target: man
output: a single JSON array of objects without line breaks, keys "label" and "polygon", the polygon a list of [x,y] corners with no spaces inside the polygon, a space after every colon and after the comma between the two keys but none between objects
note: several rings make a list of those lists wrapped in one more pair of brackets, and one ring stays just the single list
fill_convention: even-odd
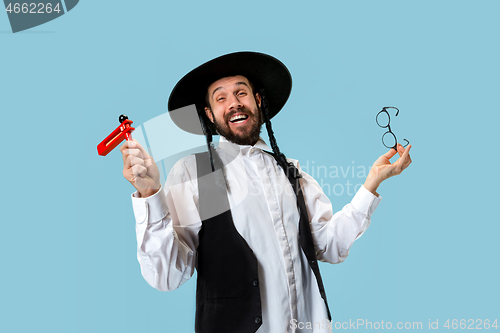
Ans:
[{"label": "man", "polygon": [[[131,196],[137,222],[138,258],[143,276],[150,285],[160,290],[173,290],[189,279],[196,268],[198,273],[196,323],[196,332],[330,332],[330,315],[317,260],[338,264],[345,259],[352,244],[368,227],[370,218],[382,198],[375,192],[383,180],[400,173],[411,163],[409,151],[398,144],[399,159],[392,165],[389,160],[397,152],[392,149],[375,162],[363,186],[348,205],[334,215],[330,202],[316,181],[301,170],[297,161],[288,159],[280,152],[269,121],[285,104],[291,90],[291,77],[285,66],[275,58],[255,52],[238,52],[213,59],[187,74],[172,91],[169,102],[172,119],[181,128],[192,133],[206,135],[209,154],[184,157],[174,166],[164,187],[160,186],[158,169],[150,156],[136,141],[124,143],[121,148],[124,161],[124,175],[138,191]],[[259,137],[261,125],[266,123],[273,152]],[[216,151],[211,148],[211,135],[221,133],[220,147]],[[194,122],[184,107],[195,104],[197,113]],[[301,329],[312,325],[314,329]]]}]

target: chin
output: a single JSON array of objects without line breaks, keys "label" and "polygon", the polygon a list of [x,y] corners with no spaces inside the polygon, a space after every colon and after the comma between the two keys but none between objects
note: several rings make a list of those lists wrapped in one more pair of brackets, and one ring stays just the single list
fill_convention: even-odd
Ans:
[{"label": "chin", "polygon": [[230,124],[226,123],[224,125],[226,126],[221,126],[216,122],[214,123],[218,133],[229,141],[236,144],[241,145],[253,145],[259,140],[261,131],[261,125],[259,126],[253,122],[240,131],[238,130],[237,132],[230,128]]}]

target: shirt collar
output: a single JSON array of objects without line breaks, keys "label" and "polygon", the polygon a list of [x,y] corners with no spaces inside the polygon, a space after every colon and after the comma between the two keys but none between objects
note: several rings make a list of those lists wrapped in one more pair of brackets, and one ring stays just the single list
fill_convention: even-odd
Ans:
[{"label": "shirt collar", "polygon": [[263,150],[272,151],[272,149],[266,144],[264,140],[260,137],[259,138],[255,145],[239,145],[229,142],[225,137],[221,136],[220,135],[219,145],[229,143],[235,146],[239,147],[240,150],[243,155],[245,155],[252,151],[252,153],[257,150],[261,151]]}]

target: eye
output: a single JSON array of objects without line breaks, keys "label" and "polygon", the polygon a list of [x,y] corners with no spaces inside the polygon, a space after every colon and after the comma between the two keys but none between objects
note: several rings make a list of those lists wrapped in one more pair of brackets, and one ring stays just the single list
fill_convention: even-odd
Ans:
[{"label": "eye", "polygon": [[221,101],[225,100],[225,97],[219,97],[215,100],[218,102],[222,102]]},{"label": "eye", "polygon": [[244,91],[240,91],[238,94],[238,96],[245,96],[248,94]]}]

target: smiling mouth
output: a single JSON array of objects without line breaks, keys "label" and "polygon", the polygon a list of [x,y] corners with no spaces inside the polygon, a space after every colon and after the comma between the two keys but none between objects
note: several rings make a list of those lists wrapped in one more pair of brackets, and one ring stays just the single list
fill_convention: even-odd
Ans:
[{"label": "smiling mouth", "polygon": [[247,118],[248,120],[248,115],[242,114],[238,115],[237,115],[230,118],[229,121],[236,124],[244,122]]}]

